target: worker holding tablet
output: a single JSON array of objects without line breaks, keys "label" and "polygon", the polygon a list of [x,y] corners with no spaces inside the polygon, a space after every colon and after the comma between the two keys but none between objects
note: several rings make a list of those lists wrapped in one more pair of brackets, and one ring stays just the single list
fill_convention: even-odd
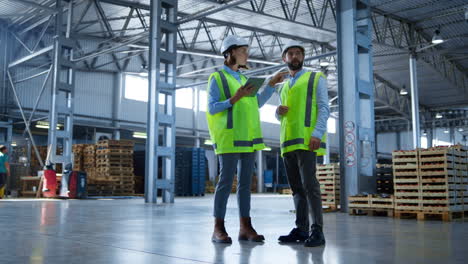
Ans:
[{"label": "worker holding tablet", "polygon": [[[250,189],[255,163],[255,151],[264,149],[260,120],[259,110],[274,93],[274,88],[268,85],[261,93],[256,93],[264,81],[252,78],[247,85],[247,79],[239,70],[247,68],[248,52],[248,42],[239,36],[231,35],[224,39],[221,51],[225,59],[223,69],[214,73],[209,77],[208,90],[208,102],[207,121],[212,142],[220,164],[220,171],[219,180],[216,186],[214,202],[214,211],[215,223],[212,241],[220,243],[232,243],[231,239],[227,233],[224,224],[227,202],[231,191],[233,180],[237,170],[238,183],[237,188],[237,198],[239,210],[240,223],[239,240],[245,240],[257,242],[262,242],[265,238],[256,232],[251,223],[250,212]],[[277,74],[270,82],[276,83],[282,80],[284,74]]]}]

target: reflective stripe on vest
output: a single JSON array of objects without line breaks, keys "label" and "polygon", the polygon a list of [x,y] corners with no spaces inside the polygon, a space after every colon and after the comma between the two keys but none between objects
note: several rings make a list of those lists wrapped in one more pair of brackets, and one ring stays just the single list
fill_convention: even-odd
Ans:
[{"label": "reflective stripe on vest", "polygon": [[[232,97],[230,91],[228,83],[226,78],[223,72],[221,71],[219,71],[220,76],[222,83],[224,93],[227,99],[231,98]],[[228,113],[227,114],[227,129],[232,129],[233,127],[233,108],[231,107],[227,109]]]}]

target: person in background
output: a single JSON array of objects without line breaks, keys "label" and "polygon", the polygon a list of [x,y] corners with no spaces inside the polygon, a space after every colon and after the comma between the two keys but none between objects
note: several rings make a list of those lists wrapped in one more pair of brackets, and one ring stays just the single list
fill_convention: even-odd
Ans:
[{"label": "person in background", "polygon": [[224,39],[221,51],[225,59],[223,69],[210,75],[208,86],[208,110],[206,115],[211,139],[220,164],[220,171],[219,180],[216,186],[214,198],[214,213],[215,223],[212,241],[219,243],[233,243],[225,228],[225,219],[227,202],[232,189],[233,179],[237,171],[238,182],[237,189],[237,200],[239,209],[240,227],[238,239],[259,242],[264,241],[264,236],[258,234],[252,226],[250,215],[251,192],[250,188],[255,164],[255,151],[265,149],[260,124],[259,108],[263,106],[275,91],[273,87],[268,86],[260,93],[251,96],[254,92],[254,87],[245,85],[247,79],[239,70],[247,68],[248,52],[248,42],[239,36],[231,35]]},{"label": "person in background", "polygon": [[[325,245],[325,238],[323,232],[323,221],[320,185],[316,177],[316,156],[323,156],[326,152],[326,128],[329,112],[327,84],[325,75],[320,72],[312,72],[305,70],[303,66],[305,55],[305,49],[300,43],[293,41],[284,47],[282,55],[283,60],[289,67],[289,77],[280,90],[281,105],[277,109],[276,114],[281,123],[280,142],[283,159],[289,184],[292,190],[296,212],[296,226],[288,235],[280,236],[278,240],[283,243],[298,242],[304,242],[304,246],[309,247]],[[309,216],[312,221],[312,226],[309,225]]]},{"label": "person in background", "polygon": [[7,147],[3,145],[0,145],[0,200],[4,197],[7,178],[8,177],[10,177],[10,166],[8,162],[8,154],[7,156],[8,151]]}]

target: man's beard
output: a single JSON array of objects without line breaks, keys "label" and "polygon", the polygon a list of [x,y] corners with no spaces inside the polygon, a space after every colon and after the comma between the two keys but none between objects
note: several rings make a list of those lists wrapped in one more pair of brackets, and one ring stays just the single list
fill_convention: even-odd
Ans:
[{"label": "man's beard", "polygon": [[305,62],[296,60],[287,64],[289,69],[289,70],[294,71],[300,70],[303,66],[303,63]]}]

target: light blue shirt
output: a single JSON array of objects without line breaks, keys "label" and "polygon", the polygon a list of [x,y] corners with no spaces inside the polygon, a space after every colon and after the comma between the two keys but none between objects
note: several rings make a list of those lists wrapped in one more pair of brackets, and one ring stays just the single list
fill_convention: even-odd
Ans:
[{"label": "light blue shirt", "polygon": [[[327,121],[329,117],[330,112],[329,108],[328,95],[327,80],[322,77],[319,80],[317,90],[317,99],[318,115],[316,125],[314,130],[311,136],[321,139],[327,130]],[[297,72],[295,76],[293,77],[289,75],[286,76],[286,79],[290,78],[290,87],[292,87],[296,82],[307,70],[303,69],[301,71]],[[276,113],[277,120],[280,119]]]},{"label": "light blue shirt", "polygon": [[[208,94],[208,109],[209,113],[213,115],[223,111],[233,106],[232,105],[229,99],[222,101],[220,101],[220,93],[219,88],[216,81],[212,81],[210,84]],[[267,85],[262,92],[257,94],[257,97],[259,108],[265,104],[275,91],[274,88]],[[224,65],[222,69],[231,75],[242,85],[240,74],[242,74],[238,71],[234,71],[230,68]]]}]

